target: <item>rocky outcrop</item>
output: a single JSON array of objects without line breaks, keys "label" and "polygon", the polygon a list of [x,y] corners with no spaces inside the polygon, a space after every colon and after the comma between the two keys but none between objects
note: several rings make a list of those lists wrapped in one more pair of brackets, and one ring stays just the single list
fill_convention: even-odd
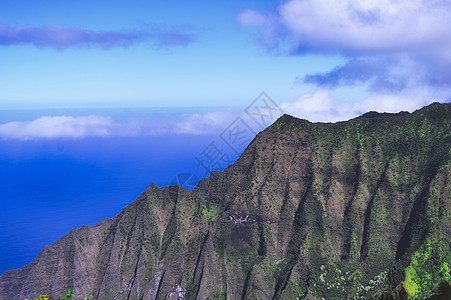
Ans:
[{"label": "rocky outcrop", "polygon": [[[126,300],[137,299],[377,299],[430,296],[440,283],[434,281],[447,279],[446,270],[437,271],[428,288],[413,290],[416,278],[405,279],[406,268],[433,268],[449,260],[451,228],[451,104],[436,103],[410,114],[370,114],[345,122],[333,123],[313,123],[285,115],[257,136],[237,161],[223,172],[213,172],[190,192],[180,186],[158,187],[152,185],[113,219],[106,219],[95,226],[75,228],[51,246],[44,248],[32,263],[18,270],[6,271],[0,278],[0,299],[21,300],[45,294],[60,298],[69,287],[75,293],[73,299]],[[423,253],[429,253],[423,260],[416,259]]]}]

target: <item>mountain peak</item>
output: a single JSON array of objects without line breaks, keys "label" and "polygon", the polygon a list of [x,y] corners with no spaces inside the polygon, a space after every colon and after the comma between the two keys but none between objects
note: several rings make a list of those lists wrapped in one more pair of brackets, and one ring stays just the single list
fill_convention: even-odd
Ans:
[{"label": "mountain peak", "polygon": [[372,118],[391,117],[396,117],[409,115],[410,113],[406,111],[402,111],[397,113],[378,112],[374,111],[371,111],[366,113],[356,118]]}]

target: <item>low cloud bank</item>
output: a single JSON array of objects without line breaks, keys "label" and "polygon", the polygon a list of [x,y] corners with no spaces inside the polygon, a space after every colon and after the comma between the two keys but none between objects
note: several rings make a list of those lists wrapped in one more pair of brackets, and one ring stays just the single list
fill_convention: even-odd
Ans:
[{"label": "low cloud bank", "polygon": [[45,116],[32,121],[11,122],[0,124],[0,138],[21,140],[66,138],[75,139],[91,137],[105,137],[120,136],[127,137],[170,134],[209,134],[220,133],[231,122],[236,115],[230,112],[210,112],[201,114],[190,114],[182,116],[173,116],[164,119],[160,118],[147,118],[131,119],[121,122],[116,121],[112,117],[96,115],[84,116]]},{"label": "low cloud bank", "polygon": [[412,112],[439,100],[430,99],[426,100],[420,96],[416,97],[409,95],[398,95],[386,94],[384,95],[372,94],[361,101],[353,103],[340,101],[336,100],[332,95],[330,90],[324,89],[317,89],[315,92],[302,95],[292,102],[281,103],[280,107],[288,114],[314,122],[330,122],[345,121],[356,117],[370,111],[397,113],[401,111],[407,111]]},{"label": "low cloud bank", "polygon": [[[218,135],[223,132],[240,117],[257,132],[264,128],[256,127],[244,112],[223,110],[203,113],[175,114],[168,116],[154,116],[143,118],[130,118],[124,121],[118,121],[109,116],[96,115],[82,116],[44,116],[34,120],[26,121],[17,121],[0,124],[0,139],[9,140],[57,139],[61,138],[70,139],[78,139],[94,137],[124,137],[157,136],[168,134]],[[414,97],[407,95],[385,95],[371,94],[361,101],[352,103],[336,100],[330,89],[317,89],[316,91],[302,95],[293,101],[281,103],[279,107],[285,113],[314,122],[333,122],[349,120],[369,111],[387,112],[396,113],[402,111],[412,112],[435,101],[444,102],[440,100],[420,96]],[[274,122],[277,116],[273,116],[272,120],[266,123],[265,127]]]}]

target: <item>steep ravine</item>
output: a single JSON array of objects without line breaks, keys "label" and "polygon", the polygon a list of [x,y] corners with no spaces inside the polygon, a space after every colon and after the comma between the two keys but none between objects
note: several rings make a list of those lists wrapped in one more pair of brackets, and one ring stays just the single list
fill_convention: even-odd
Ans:
[{"label": "steep ravine", "polygon": [[409,294],[412,299],[423,299],[447,290],[446,282],[451,282],[450,266],[451,206],[451,104],[435,103],[413,113],[387,114],[369,113],[346,122],[330,123],[313,123],[285,115],[257,136],[237,161],[223,172],[213,172],[190,192],[180,186],[158,187],[152,185],[113,219],[106,219],[94,226],[75,228],[55,243],[43,249],[32,263],[18,270],[6,271],[0,278],[0,300],[21,300],[47,293],[56,299],[63,296],[68,288],[74,291],[74,299],[122,300],[147,299],[322,299],[404,299]]}]

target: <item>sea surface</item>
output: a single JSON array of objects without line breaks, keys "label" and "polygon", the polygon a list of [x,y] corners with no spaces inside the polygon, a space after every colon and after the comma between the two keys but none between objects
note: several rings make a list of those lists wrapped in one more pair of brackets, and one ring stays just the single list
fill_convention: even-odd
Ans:
[{"label": "sea surface", "polygon": [[[159,187],[180,182],[191,190],[198,180],[209,175],[196,160],[211,142],[218,139],[218,133],[205,134],[165,134],[154,136],[87,138],[32,139],[28,140],[0,139],[0,275],[6,270],[19,268],[31,262],[44,247],[51,244],[77,226],[86,225],[94,225],[104,218],[114,217],[121,209],[134,200],[153,182]],[[32,120],[44,115],[67,115],[75,112],[9,111],[0,113],[0,124],[13,121]],[[231,153],[230,158],[234,160],[239,156]],[[77,111],[80,116],[88,113]]]}]

